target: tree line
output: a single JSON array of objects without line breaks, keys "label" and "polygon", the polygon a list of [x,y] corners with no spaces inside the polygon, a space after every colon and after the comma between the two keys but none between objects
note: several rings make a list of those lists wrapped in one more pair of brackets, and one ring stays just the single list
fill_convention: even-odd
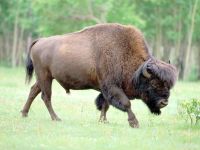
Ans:
[{"label": "tree line", "polygon": [[40,37],[53,35],[56,34],[63,34],[79,30],[87,26],[99,23],[115,22],[134,25],[142,30],[148,42],[154,56],[168,62],[169,60],[179,68],[179,79],[200,79],[200,9],[200,4],[199,0],[74,0],[53,0],[49,1],[45,0],[0,0],[0,60],[1,64],[8,65],[14,67],[25,64],[24,62],[28,48],[33,39]]}]

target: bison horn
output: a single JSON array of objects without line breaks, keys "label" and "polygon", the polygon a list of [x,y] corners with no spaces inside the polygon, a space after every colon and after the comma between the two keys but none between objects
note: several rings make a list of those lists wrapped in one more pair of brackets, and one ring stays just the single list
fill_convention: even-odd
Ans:
[{"label": "bison horn", "polygon": [[144,76],[144,77],[148,78],[152,77],[151,76],[150,72],[149,74],[146,68],[145,69],[144,68],[142,72]]},{"label": "bison horn", "polygon": [[149,78],[151,77],[151,75],[147,70],[147,65],[150,60],[148,60],[144,65],[142,71],[142,72],[144,76],[144,77]]}]

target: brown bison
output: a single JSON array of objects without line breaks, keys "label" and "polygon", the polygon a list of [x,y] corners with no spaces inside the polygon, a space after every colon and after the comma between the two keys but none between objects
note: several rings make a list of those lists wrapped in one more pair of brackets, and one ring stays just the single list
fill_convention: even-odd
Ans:
[{"label": "brown bison", "polygon": [[131,127],[139,127],[139,124],[134,114],[131,109],[130,99],[139,98],[146,104],[152,113],[157,114],[161,113],[160,109],[164,107],[168,104],[169,92],[176,80],[177,76],[177,72],[174,66],[172,65],[156,59],[149,53],[149,49],[141,32],[136,28],[132,26],[128,26],[117,24],[103,24],[99,25],[96,25],[77,32],[38,39],[31,44],[26,63],[26,78],[29,82],[35,68],[36,82],[32,87],[27,101],[22,111],[22,116],[27,116],[32,102],[37,95],[42,91],[42,98],[51,116],[52,120],[60,120],[52,108],[51,99],[51,92],[52,80],[55,78],[68,93],[70,89],[78,90],[83,89],[94,89],[100,92],[100,93],[96,100],[97,107],[101,112],[100,120],[105,121],[106,119],[106,113],[110,104],[128,114],[128,120]]}]

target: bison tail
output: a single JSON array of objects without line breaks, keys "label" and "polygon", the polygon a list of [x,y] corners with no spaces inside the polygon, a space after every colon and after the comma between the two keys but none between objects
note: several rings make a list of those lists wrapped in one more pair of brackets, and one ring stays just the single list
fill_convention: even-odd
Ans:
[{"label": "bison tail", "polygon": [[26,60],[26,83],[30,83],[31,80],[33,75],[34,68],[33,63],[30,56],[31,49],[32,47],[38,40],[36,40],[30,45]]},{"label": "bison tail", "polygon": [[104,104],[105,100],[102,94],[99,94],[95,101],[95,104],[98,110],[102,110],[103,102]]}]

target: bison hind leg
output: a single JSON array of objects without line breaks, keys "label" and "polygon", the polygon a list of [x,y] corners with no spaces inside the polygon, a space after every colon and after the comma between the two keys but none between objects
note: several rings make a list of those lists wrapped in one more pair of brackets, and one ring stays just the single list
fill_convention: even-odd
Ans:
[{"label": "bison hind leg", "polygon": [[31,88],[27,101],[24,106],[23,109],[22,111],[21,109],[22,117],[27,117],[28,115],[28,113],[32,103],[36,97],[41,91],[40,87],[39,86],[37,81]]}]

